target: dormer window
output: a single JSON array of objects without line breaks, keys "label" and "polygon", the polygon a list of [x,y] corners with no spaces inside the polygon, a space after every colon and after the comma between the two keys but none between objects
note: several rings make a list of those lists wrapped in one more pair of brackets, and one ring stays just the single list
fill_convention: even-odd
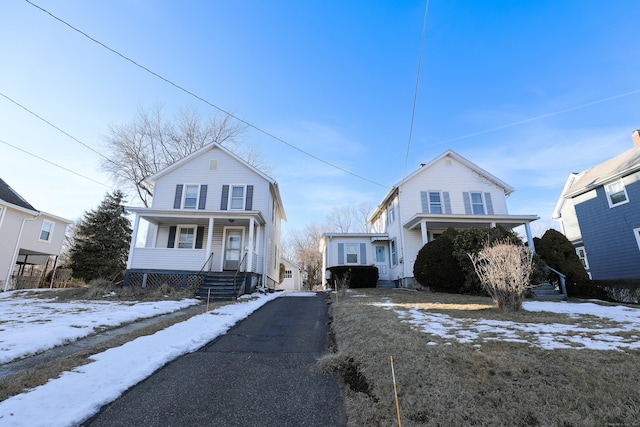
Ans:
[{"label": "dormer window", "polygon": [[618,181],[605,185],[605,189],[607,196],[609,207],[614,207],[623,204],[628,203],[628,196],[624,185],[622,180],[618,180]]}]

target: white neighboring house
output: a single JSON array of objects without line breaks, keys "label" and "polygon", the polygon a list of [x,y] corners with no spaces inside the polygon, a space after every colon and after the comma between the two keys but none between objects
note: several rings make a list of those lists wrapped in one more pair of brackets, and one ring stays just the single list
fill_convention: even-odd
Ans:
[{"label": "white neighboring house", "polygon": [[529,223],[540,218],[535,215],[512,215],[508,213],[506,197],[515,190],[503,181],[453,151],[448,150],[415,171],[392,188],[384,197],[369,219],[372,233],[324,233],[319,247],[323,255],[323,272],[332,266],[347,265],[376,265],[379,273],[379,283],[392,282],[399,287],[414,287],[413,266],[419,251],[425,244],[440,236],[449,226],[457,229],[474,228],[490,228],[499,225],[509,230],[524,225],[529,247],[534,249]]},{"label": "white neighboring house", "polygon": [[[278,185],[274,180],[218,144],[209,144],[153,175],[147,180],[153,187],[154,195],[151,208],[127,207],[128,211],[135,214],[133,233],[126,274],[125,284],[146,284],[148,280],[159,280],[175,284],[186,284],[202,271],[219,272],[244,272],[252,288],[259,284],[274,288],[279,279],[281,221],[286,219]],[[146,233],[137,233],[146,228]]]},{"label": "white neighboring house", "polygon": [[39,287],[44,284],[45,275],[48,269],[55,268],[58,257],[61,253],[67,227],[72,221],[44,212],[38,211],[0,178],[0,290],[5,291],[14,289]]},{"label": "white neighboring house", "polygon": [[302,277],[301,273],[300,268],[296,263],[286,258],[282,258],[281,261],[285,268],[284,277],[283,282],[278,285],[278,288],[287,291],[298,291],[302,290]]}]

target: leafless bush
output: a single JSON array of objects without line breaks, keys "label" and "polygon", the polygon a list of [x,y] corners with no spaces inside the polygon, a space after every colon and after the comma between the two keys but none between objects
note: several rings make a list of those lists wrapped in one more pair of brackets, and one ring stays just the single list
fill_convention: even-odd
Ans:
[{"label": "leafless bush", "polygon": [[507,311],[517,311],[521,309],[526,289],[529,287],[529,278],[533,269],[533,255],[526,247],[517,245],[505,240],[501,240],[493,243],[487,243],[477,255],[468,254],[483,287],[489,294],[500,310]]}]

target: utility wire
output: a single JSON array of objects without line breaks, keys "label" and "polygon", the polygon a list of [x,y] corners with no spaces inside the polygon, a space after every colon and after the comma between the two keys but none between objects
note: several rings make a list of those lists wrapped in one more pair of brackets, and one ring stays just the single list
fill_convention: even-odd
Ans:
[{"label": "utility wire", "polygon": [[426,29],[426,25],[428,13],[429,5],[429,0],[426,0],[425,10],[423,20],[423,26],[419,56],[418,66],[416,79],[414,93],[411,117],[408,141],[406,154],[404,171],[403,175],[403,179],[406,178],[407,169],[412,137],[415,115],[420,76],[424,44]]},{"label": "utility wire", "polygon": [[50,126],[77,142],[100,156],[110,162],[112,162],[109,158],[92,147],[76,138],[60,128],[19,103],[8,96],[0,92],[0,96],[1,96],[18,106]]},{"label": "utility wire", "polygon": [[113,187],[83,175],[79,173],[46,159],[25,150],[9,143],[1,139],[0,138],[0,142],[22,152],[45,162],[78,176],[85,179],[93,182],[110,189],[113,189]]},{"label": "utility wire", "polygon": [[24,0],[29,4],[45,13],[97,44],[120,57],[172,86],[189,95],[227,115],[247,126],[303,154],[329,166],[359,179],[384,188],[391,188],[387,185],[381,184],[359,175],[339,166],[329,162],[296,146],[249,122],[216,105],[202,97],[180,85],[166,78],[96,39],[45,9],[29,0]]}]

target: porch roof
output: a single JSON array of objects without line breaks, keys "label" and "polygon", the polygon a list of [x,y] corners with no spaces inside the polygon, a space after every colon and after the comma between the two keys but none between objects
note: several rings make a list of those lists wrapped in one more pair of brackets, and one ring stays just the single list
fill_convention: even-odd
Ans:
[{"label": "porch roof", "polygon": [[532,222],[540,218],[535,215],[472,215],[450,214],[436,214],[420,213],[415,215],[404,224],[403,227],[411,230],[420,228],[420,224],[424,222],[428,228],[432,227],[437,228],[447,228],[451,227],[458,228],[469,228],[490,227],[494,224],[509,229]]},{"label": "porch roof", "polygon": [[207,225],[210,218],[214,218],[214,225],[216,221],[224,220],[227,223],[232,223],[236,221],[246,220],[247,221],[252,218],[260,225],[264,225],[266,221],[261,211],[229,210],[222,211],[196,210],[186,210],[182,209],[170,210],[160,210],[148,208],[136,207],[127,207],[126,210],[153,224],[166,224],[170,225],[185,224],[190,224]]}]

